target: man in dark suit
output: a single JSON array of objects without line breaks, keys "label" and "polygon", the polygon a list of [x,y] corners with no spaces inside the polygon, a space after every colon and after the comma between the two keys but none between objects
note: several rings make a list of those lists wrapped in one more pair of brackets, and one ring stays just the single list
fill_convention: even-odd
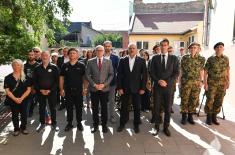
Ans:
[{"label": "man in dark suit", "polygon": [[104,53],[104,47],[100,45],[98,45],[95,49],[97,53],[97,57],[88,60],[86,70],[86,76],[89,83],[89,88],[91,96],[92,107],[93,119],[93,125],[94,127],[91,132],[93,133],[97,131],[98,130],[99,120],[99,115],[98,117],[99,109],[99,103],[101,106],[101,114],[102,128],[102,132],[106,133],[108,131],[107,124],[107,120],[108,116],[107,107],[108,98],[109,90],[110,86],[109,86],[113,78],[114,73],[113,72],[112,62],[109,60],[103,57]]},{"label": "man in dark suit", "polygon": [[154,135],[158,134],[159,130],[160,118],[160,110],[161,104],[164,108],[165,115],[164,118],[164,127],[163,131],[167,136],[171,136],[171,134],[168,128],[170,123],[171,111],[171,107],[173,103],[172,96],[174,92],[174,82],[178,76],[179,72],[179,63],[177,57],[173,55],[168,55],[169,41],[168,39],[164,39],[160,42],[161,50],[161,55],[155,55],[152,59],[152,60],[150,68],[150,73],[151,77],[154,82],[154,95],[155,101],[154,99],[155,109],[155,118],[156,118],[155,122],[155,126],[156,132]]},{"label": "man in dark suit", "polygon": [[119,61],[119,60],[118,56],[112,53],[112,42],[110,41],[105,41],[103,44],[105,51],[104,57],[110,60],[111,60],[113,68],[114,73],[114,77],[111,83],[110,84],[109,94],[108,103],[109,119],[111,123],[115,123],[116,122],[114,114],[115,97],[116,89],[116,77],[117,69]]},{"label": "man in dark suit", "polygon": [[132,43],[128,45],[129,55],[121,59],[120,60],[118,68],[117,79],[117,89],[119,93],[121,96],[121,102],[120,121],[120,125],[117,131],[120,132],[124,129],[129,117],[128,106],[129,97],[132,97],[132,104],[134,108],[134,129],[135,133],[139,133],[140,115],[140,95],[144,94],[144,91],[146,87],[147,79],[147,70],[145,60],[137,55],[137,48],[135,44]]}]

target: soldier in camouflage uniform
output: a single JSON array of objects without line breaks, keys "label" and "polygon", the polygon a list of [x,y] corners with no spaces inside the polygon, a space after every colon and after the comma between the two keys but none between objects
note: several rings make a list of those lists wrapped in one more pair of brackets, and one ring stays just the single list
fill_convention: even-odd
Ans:
[{"label": "soldier in camouflage uniform", "polygon": [[[203,84],[203,69],[205,62],[205,58],[201,56],[197,53],[200,48],[200,44],[194,42],[189,45],[188,49],[190,54],[188,54],[182,57],[181,64],[180,82],[181,86],[181,93],[180,91],[181,100],[180,109],[181,107],[182,118],[181,123],[186,125],[187,119],[190,124],[195,124],[194,120],[193,119],[193,115],[196,111],[197,100],[198,101],[199,100],[200,90]],[[188,118],[187,116],[188,113]]]},{"label": "soldier in camouflage uniform", "polygon": [[216,54],[210,57],[209,57],[206,63],[205,68],[205,75],[204,79],[205,79],[204,87],[207,92],[206,94],[207,98],[205,108],[205,113],[207,113],[207,118],[206,122],[209,126],[213,123],[217,125],[219,125],[216,115],[220,112],[224,97],[226,93],[226,89],[230,88],[229,87],[230,76],[229,71],[230,67],[229,64],[229,60],[227,56],[223,55],[224,48],[224,44],[222,42],[218,42],[214,47],[215,53]]}]

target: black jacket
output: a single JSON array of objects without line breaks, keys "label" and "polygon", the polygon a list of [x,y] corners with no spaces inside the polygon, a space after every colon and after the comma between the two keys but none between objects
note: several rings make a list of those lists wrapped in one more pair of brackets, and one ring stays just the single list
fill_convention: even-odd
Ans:
[{"label": "black jacket", "polygon": [[155,55],[152,59],[150,67],[150,75],[152,79],[154,82],[154,87],[159,87],[160,85],[158,83],[159,80],[165,80],[170,88],[173,86],[174,82],[178,76],[179,74],[179,62],[176,56],[172,55],[168,55],[167,63],[165,71],[162,71],[161,60],[161,55]]},{"label": "black jacket", "polygon": [[130,72],[129,63],[129,56],[123,57],[125,58],[120,59],[117,71],[117,89],[123,89],[125,94],[127,92],[136,93],[138,93],[140,89],[141,90],[145,90],[147,81],[147,71],[146,64],[144,59],[137,56],[136,55],[135,61],[132,72]]}]

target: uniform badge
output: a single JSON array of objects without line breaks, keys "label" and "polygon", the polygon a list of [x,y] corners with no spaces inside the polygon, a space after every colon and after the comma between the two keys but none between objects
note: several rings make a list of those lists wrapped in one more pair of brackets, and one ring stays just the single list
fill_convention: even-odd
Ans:
[{"label": "uniform badge", "polygon": [[48,72],[52,72],[52,69],[48,69]]}]

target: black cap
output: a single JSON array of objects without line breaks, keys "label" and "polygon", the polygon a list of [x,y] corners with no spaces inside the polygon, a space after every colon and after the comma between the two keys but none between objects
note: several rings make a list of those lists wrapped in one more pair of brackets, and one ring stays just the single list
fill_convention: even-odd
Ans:
[{"label": "black cap", "polygon": [[220,45],[224,46],[224,43],[223,42],[219,42],[214,45],[214,49],[218,47]]}]

